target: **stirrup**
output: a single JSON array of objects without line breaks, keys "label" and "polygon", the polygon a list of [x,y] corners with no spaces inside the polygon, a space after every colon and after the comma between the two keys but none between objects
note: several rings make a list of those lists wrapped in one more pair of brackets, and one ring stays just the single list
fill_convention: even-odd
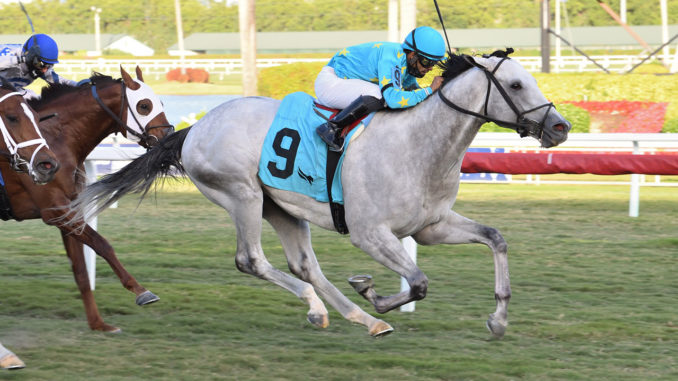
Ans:
[{"label": "stirrup", "polygon": [[316,128],[316,132],[319,136],[328,146],[330,150],[337,152],[341,152],[343,149],[343,138],[337,138],[336,136],[339,129],[333,127],[329,122],[321,125]]}]

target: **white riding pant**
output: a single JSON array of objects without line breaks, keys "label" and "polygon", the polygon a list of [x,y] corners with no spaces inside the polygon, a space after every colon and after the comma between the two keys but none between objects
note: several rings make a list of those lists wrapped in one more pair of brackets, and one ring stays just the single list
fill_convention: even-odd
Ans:
[{"label": "white riding pant", "polygon": [[344,109],[357,98],[362,95],[367,95],[382,99],[380,87],[376,84],[359,79],[342,79],[337,76],[333,68],[325,65],[318,75],[315,81],[315,93],[319,103],[325,106],[338,109]]}]

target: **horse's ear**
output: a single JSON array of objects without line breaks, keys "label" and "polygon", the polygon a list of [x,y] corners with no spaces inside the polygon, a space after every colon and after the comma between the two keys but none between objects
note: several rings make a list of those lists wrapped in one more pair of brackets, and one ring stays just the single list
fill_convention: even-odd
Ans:
[{"label": "horse's ear", "polygon": [[135,82],[129,74],[120,66],[121,75],[124,82],[127,87],[133,90],[137,90],[141,86],[139,84]]},{"label": "horse's ear", "polygon": [[138,80],[142,82],[144,82],[142,72],[139,66],[137,64],[136,69],[136,75]]}]

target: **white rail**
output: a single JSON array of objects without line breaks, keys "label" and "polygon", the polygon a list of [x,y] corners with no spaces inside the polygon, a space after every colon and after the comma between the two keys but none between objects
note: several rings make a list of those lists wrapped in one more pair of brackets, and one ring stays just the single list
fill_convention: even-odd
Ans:
[{"label": "white rail", "polygon": [[[68,78],[79,79],[89,77],[93,71],[108,75],[115,76],[119,75],[119,67],[122,66],[127,69],[139,65],[147,77],[157,80],[164,78],[165,74],[171,70],[179,67],[202,69],[221,80],[226,76],[236,74],[242,74],[242,59],[208,59],[188,58],[183,61],[176,59],[112,59],[98,58],[74,60],[64,59],[60,61],[57,70],[60,74]],[[583,56],[561,56],[559,60],[552,56],[551,65],[554,72],[594,72],[602,70]],[[625,72],[643,59],[643,57],[627,55],[616,55],[612,56],[591,56],[597,62],[610,71]],[[327,62],[329,58],[265,58],[257,59],[257,68],[264,68],[300,62]],[[517,57],[512,57],[520,62],[528,71],[537,72],[541,70],[541,57]]]}]

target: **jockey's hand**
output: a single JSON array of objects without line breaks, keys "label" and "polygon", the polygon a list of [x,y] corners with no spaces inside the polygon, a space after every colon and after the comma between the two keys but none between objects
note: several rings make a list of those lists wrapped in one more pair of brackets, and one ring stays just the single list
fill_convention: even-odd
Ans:
[{"label": "jockey's hand", "polygon": [[441,86],[443,82],[443,77],[439,76],[436,76],[433,80],[430,86],[432,91],[434,91],[438,90]]}]

